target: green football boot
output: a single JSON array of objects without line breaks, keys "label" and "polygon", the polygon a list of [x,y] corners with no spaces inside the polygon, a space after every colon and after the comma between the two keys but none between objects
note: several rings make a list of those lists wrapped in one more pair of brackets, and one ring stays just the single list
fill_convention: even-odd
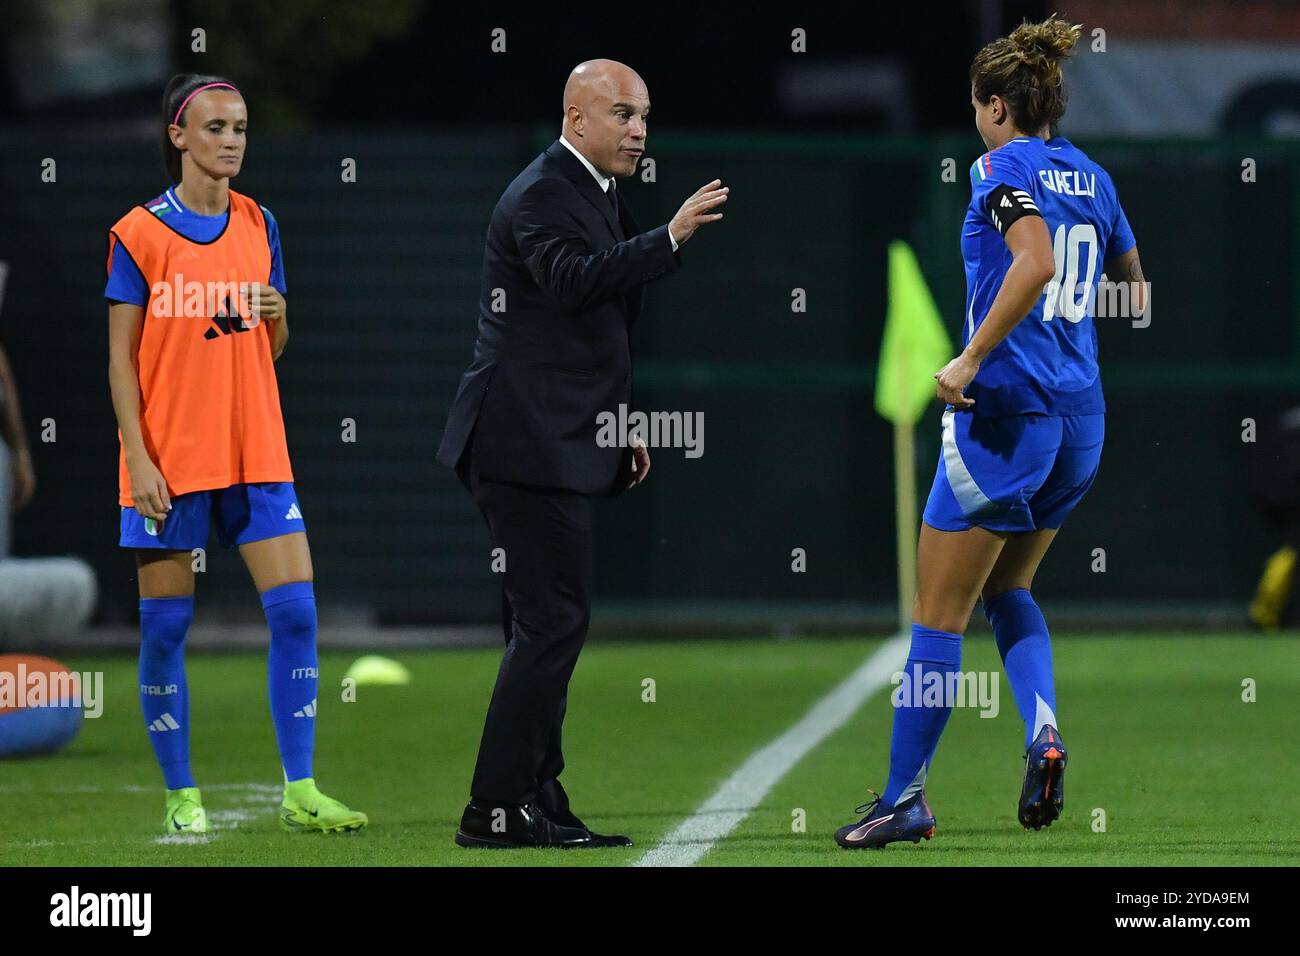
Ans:
[{"label": "green football boot", "polygon": [[280,824],[283,829],[294,832],[343,832],[359,830],[367,825],[369,819],[365,813],[352,810],[341,803],[323,794],[317,788],[313,777],[286,783],[283,801],[280,808]]},{"label": "green football boot", "polygon": [[202,803],[200,791],[196,786],[166,791],[165,804],[164,830],[169,834],[205,834],[208,829],[207,815]]}]

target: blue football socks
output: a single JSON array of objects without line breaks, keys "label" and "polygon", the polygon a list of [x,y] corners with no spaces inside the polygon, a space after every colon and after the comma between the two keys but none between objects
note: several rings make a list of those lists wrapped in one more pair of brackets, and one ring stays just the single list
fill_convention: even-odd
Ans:
[{"label": "blue football socks", "polygon": [[268,661],[268,685],[270,706],[286,782],[313,776],[312,766],[318,675],[316,640],[317,615],[312,582],[293,582],[272,588],[262,594],[262,602],[271,633]]},{"label": "blue football socks", "polygon": [[985,614],[994,631],[997,645],[1017,707],[1025,723],[1027,750],[1045,723],[1059,728],[1056,722],[1052,656],[1049,632],[1043,615],[1027,589],[1013,589],[984,602]]},{"label": "blue football socks", "polygon": [[[913,623],[910,652],[904,670],[905,680],[895,691],[895,708],[890,756],[890,773],[881,801],[882,809],[889,809],[898,803],[910,798],[922,788],[941,735],[951,713],[952,703],[948,690],[952,685],[947,675],[960,670],[963,637]],[[926,701],[923,695],[924,683],[938,681],[943,689],[940,702]],[[926,678],[932,673],[938,676]]]},{"label": "blue football socks", "polygon": [[193,617],[194,597],[190,596],[140,599],[141,643],[139,659],[139,679],[142,710],[153,748],[169,790],[195,786],[189,763],[189,723],[188,694],[184,663],[184,643]]}]

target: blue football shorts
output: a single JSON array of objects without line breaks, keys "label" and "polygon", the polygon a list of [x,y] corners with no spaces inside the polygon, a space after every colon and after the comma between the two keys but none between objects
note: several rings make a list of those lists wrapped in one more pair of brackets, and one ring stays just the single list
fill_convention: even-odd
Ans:
[{"label": "blue football shorts", "polygon": [[1104,414],[1065,416],[1031,415],[988,417],[948,409],[942,418],[942,446],[935,478],[924,512],[924,522],[941,531],[962,531],[977,526],[992,531],[1013,533],[1059,528],[1092,485],[1098,471],[1104,436]]},{"label": "blue football shorts", "polygon": [[141,516],[134,508],[121,507],[120,546],[135,549],[190,550],[207,547],[210,531],[214,525],[220,545],[227,548],[305,530],[305,525],[292,482],[270,482],[232,485],[226,488],[193,492],[171,498],[172,509],[161,522]]}]

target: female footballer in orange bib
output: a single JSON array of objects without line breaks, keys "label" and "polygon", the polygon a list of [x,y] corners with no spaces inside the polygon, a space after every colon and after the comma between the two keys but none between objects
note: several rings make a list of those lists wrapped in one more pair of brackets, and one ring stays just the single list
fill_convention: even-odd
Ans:
[{"label": "female footballer in orange bib", "polygon": [[166,783],[164,828],[170,833],[206,833],[208,820],[189,764],[189,718],[183,645],[193,616],[195,582],[191,550],[206,547],[213,526],[223,547],[237,546],[261,598],[271,634],[268,661],[269,699],[285,780],[280,822],[288,830],[337,832],[362,828],[368,818],[319,793],[312,772],[317,686],[316,617],[311,559],[302,514],[295,494],[274,368],[288,337],[279,231],[272,213],[228,187],[243,163],[248,120],[245,102],[235,86],[219,76],[173,76],[163,96],[162,150],[171,188],[121,217],[109,233],[107,298],[110,302],[110,386],[120,434],[119,489],[122,546],[136,551],[142,636],[139,669],[143,718]]}]

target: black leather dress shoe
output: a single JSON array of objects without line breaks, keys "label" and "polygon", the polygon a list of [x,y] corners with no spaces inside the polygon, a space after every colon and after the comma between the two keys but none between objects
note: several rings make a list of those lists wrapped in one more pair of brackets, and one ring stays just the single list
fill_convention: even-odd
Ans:
[{"label": "black leather dress shoe", "polygon": [[590,839],[590,846],[593,848],[602,848],[631,847],[635,844],[627,835],[610,835],[600,834],[586,829],[586,831]]},{"label": "black leather dress shoe", "polygon": [[562,826],[547,818],[536,804],[516,805],[507,804],[497,805],[471,800],[465,809],[454,840],[459,846],[503,849],[530,847],[576,848],[593,846],[593,835],[583,828]]},{"label": "black leather dress shoe", "polygon": [[614,847],[630,847],[634,845],[632,840],[624,835],[606,835],[593,832],[578,818],[569,809],[548,815],[548,818],[562,826],[569,828],[581,829],[587,833],[591,840],[591,846],[595,848]]},{"label": "black leather dress shoe", "polygon": [[546,817],[556,824],[586,831],[591,837],[591,846],[595,848],[614,847],[630,847],[634,845],[629,837],[622,835],[607,835],[594,833],[571,811],[567,793],[558,779],[553,778],[542,783],[539,789],[537,801]]}]

